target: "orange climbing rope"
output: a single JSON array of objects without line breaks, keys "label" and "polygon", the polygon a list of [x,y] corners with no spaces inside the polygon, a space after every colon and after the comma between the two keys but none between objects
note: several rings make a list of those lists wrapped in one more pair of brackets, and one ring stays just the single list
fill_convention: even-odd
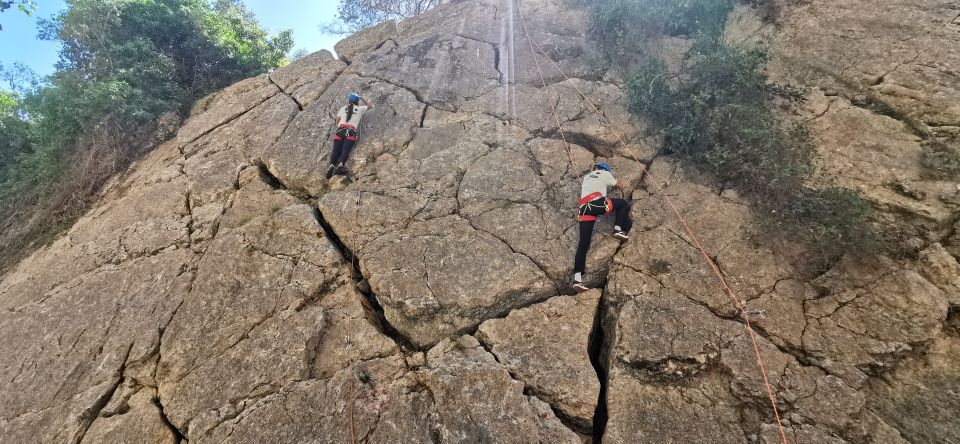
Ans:
[{"label": "orange climbing rope", "polygon": [[354,426],[354,415],[353,417],[354,409],[354,381],[353,383],[354,374],[351,370],[350,375],[349,405],[349,423],[351,438],[351,443],[356,444],[356,438]]},{"label": "orange climbing rope", "polygon": [[[709,255],[701,240],[691,228],[673,201],[660,184],[659,179],[651,173],[637,155],[634,150],[627,145],[622,136],[617,132],[595,104],[562,70],[545,52],[541,47],[533,42],[528,33],[523,15],[518,9],[517,13],[523,26],[527,41],[533,53],[535,46],[544,57],[552,63],[555,68],[574,88],[586,103],[590,106],[601,121],[616,137],[621,144],[638,164],[644,174],[644,179],[649,178],[670,208],[707,263],[722,285],[726,293],[731,299],[739,310],[744,321],[744,325],[752,344],[758,364],[783,443],[789,444],[785,432],[776,403],[776,397],[770,383],[757,341],[756,336],[749,319],[748,312],[724,277],[715,262]],[[537,61],[537,55],[534,51],[533,58]],[[537,65],[539,71],[539,61]]]}]

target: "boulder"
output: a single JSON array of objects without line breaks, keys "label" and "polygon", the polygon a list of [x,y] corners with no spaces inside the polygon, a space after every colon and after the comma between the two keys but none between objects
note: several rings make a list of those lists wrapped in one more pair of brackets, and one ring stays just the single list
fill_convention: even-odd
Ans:
[{"label": "boulder", "polygon": [[629,372],[616,366],[611,370],[607,396],[608,420],[603,437],[605,442],[699,442],[740,443],[746,440],[745,432],[741,425],[741,416],[737,401],[732,400],[726,385],[727,381],[718,374],[710,375],[692,387],[642,382],[629,376]]},{"label": "boulder", "polygon": [[[809,126],[819,146],[815,181],[819,184],[839,185],[859,191],[880,210],[880,217],[892,225],[900,224],[907,236],[917,236],[931,241],[939,239],[952,229],[953,214],[958,208],[949,202],[959,196],[955,181],[930,179],[924,163],[923,137],[919,136],[904,122],[855,106],[844,97],[828,97],[829,103],[821,116],[813,118]],[[849,134],[858,134],[853,139]]]},{"label": "boulder", "polygon": [[192,255],[188,250],[178,249],[113,265],[107,265],[74,278],[62,287],[46,293],[43,300],[17,310],[0,312],[0,330],[5,340],[0,352],[0,373],[4,382],[0,385],[5,400],[0,409],[0,434],[8,439],[21,442],[79,441],[126,376],[136,375],[143,380],[149,380],[161,334],[183,300],[193,278],[193,273],[182,268]]},{"label": "boulder", "polygon": [[922,347],[938,335],[947,314],[948,302],[946,294],[914,271],[900,269],[890,261],[859,262],[850,260],[843,263],[814,282],[824,296],[806,303],[807,327],[803,334],[803,346],[808,353],[821,358],[858,367],[861,371],[876,372],[888,369],[904,354],[909,354],[917,347]]},{"label": "boulder", "polygon": [[372,291],[383,306],[386,318],[397,330],[417,346],[430,346],[453,334],[473,328],[486,319],[503,315],[512,309],[556,295],[556,288],[529,257],[512,252],[507,244],[491,235],[473,228],[467,221],[453,216],[423,222],[414,222],[407,228],[384,236],[363,247],[360,265],[364,274],[368,277]]},{"label": "boulder", "polygon": [[601,292],[594,290],[577,296],[559,296],[529,307],[512,311],[506,318],[489,320],[480,325],[476,336],[501,364],[507,367],[512,375],[526,385],[539,398],[549,403],[565,416],[586,430],[591,430],[600,387],[596,372],[591,364],[589,353],[591,334]]},{"label": "boulder", "polygon": [[934,243],[919,253],[919,260],[922,274],[932,283],[943,290],[949,303],[953,305],[960,305],[960,262],[953,256],[939,243]]},{"label": "boulder", "polygon": [[311,379],[291,384],[252,403],[236,416],[221,423],[205,437],[220,442],[250,442],[273,439],[296,441],[321,435],[335,441],[365,438],[372,442],[458,442],[482,435],[496,442],[580,442],[578,436],[564,427],[545,403],[523,394],[523,384],[512,379],[507,371],[471,337],[466,336],[455,341],[448,340],[431,351],[431,361],[426,368],[409,373],[401,354],[358,362],[333,374],[328,379]]},{"label": "boulder", "polygon": [[960,92],[954,72],[960,38],[957,34],[956,9],[948,2],[936,2],[929,4],[886,4],[871,9],[871,14],[863,15],[864,8],[870,8],[870,3],[864,0],[840,3],[820,0],[783,7],[774,42],[775,63],[770,67],[776,75],[852,95],[865,93],[872,100],[881,102],[896,114],[918,120],[917,124],[930,127],[957,126],[960,121]]},{"label": "boulder", "polygon": [[580,443],[580,438],[560,422],[546,403],[533,396],[524,395],[524,384],[512,378],[510,373],[470,335],[454,339],[446,339],[427,353],[427,368],[413,375],[436,400],[443,400],[438,403],[436,434],[440,442],[460,442],[484,436],[496,442],[519,443],[539,442],[562,443]]},{"label": "boulder", "polygon": [[287,66],[273,72],[269,74],[270,80],[274,83],[287,95],[294,99],[301,108],[306,107],[325,92],[326,88],[340,75],[347,65],[341,61],[334,59],[329,51],[321,50],[293,62]]},{"label": "boulder", "polygon": [[349,63],[356,55],[365,53],[397,35],[397,23],[392,20],[388,20],[353,34],[335,44],[334,48],[340,59]]}]

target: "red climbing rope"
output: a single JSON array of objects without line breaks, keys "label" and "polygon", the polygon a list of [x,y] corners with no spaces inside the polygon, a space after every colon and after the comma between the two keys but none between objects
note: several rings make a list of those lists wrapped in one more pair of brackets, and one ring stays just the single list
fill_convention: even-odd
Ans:
[{"label": "red climbing rope", "polygon": [[[556,124],[562,140],[572,168],[579,181],[581,181],[580,171],[573,160],[572,151],[565,137],[561,122],[559,120],[556,109],[557,103],[553,101],[550,92],[549,87],[546,82],[544,77],[537,57],[533,48],[532,41],[529,36],[525,22],[522,15],[518,11],[527,41],[530,46],[531,53],[533,53],[535,63],[541,83],[546,91],[547,99],[551,106],[551,112]],[[558,102],[561,95],[558,94]]]},{"label": "red climbing rope", "polygon": [[[545,52],[540,46],[535,44],[530,37],[522,13],[518,10],[518,14],[532,52],[535,45],[544,58],[552,63],[555,68],[574,88],[586,103],[590,106],[601,121],[616,137],[619,142],[639,165],[646,179],[650,178],[654,185],[683,227],[688,236],[692,239],[695,245],[722,285],[726,293],[740,311],[743,319],[745,328],[752,343],[756,358],[783,443],[789,444],[785,432],[776,403],[776,398],[773,388],[770,383],[757,341],[755,333],[750,322],[748,312],[724,277],[718,266],[708,253],[702,242],[689,225],[673,201],[660,184],[659,179],[651,173],[637,155],[634,150],[627,145],[623,138],[613,127],[596,105],[562,70]],[[533,53],[534,59],[537,60],[537,54]],[[539,61],[537,65],[539,71]]]}]

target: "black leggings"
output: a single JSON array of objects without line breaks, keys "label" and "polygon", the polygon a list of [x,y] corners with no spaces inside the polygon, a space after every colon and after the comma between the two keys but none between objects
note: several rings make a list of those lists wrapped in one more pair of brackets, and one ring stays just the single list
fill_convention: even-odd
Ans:
[{"label": "black leggings", "polygon": [[[579,221],[579,242],[575,257],[574,273],[582,273],[585,271],[586,259],[591,243],[595,220]],[[612,198],[611,200],[616,220],[616,225],[620,227],[625,233],[629,233],[632,227],[632,222],[630,219],[630,205],[625,199]]]},{"label": "black leggings", "polygon": [[350,155],[355,142],[347,139],[334,140],[333,150],[330,156],[330,161],[331,165],[338,165],[342,163],[346,163]]}]

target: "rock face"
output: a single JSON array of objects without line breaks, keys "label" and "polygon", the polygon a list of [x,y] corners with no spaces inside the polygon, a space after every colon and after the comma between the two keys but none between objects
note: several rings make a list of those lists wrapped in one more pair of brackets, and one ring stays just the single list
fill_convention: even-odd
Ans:
[{"label": "rock face", "polygon": [[[656,151],[654,137],[627,110],[623,83],[588,37],[586,14],[559,0],[465,0],[448,3],[419,16],[370,28],[337,44],[342,60],[320,52],[200,100],[175,137],[107,186],[95,208],[59,239],[38,251],[0,279],[0,435],[12,442],[300,442],[485,442],[782,442],[755,355],[761,356],[789,442],[951,442],[958,438],[957,307],[960,303],[957,179],[929,169],[930,146],[955,146],[957,132],[956,9],[946,3],[886,5],[815,1],[783,3],[775,24],[763,22],[747,7],[733,14],[731,34],[770,41],[775,53],[770,70],[778,80],[809,87],[809,98],[791,118],[808,119],[822,156],[816,182],[860,188],[886,221],[901,229],[913,249],[902,257],[846,258],[815,278],[802,274],[795,246],[758,243],[753,216],[741,197]],[[603,290],[566,297],[578,229],[574,216],[580,175],[600,159],[610,163],[627,188],[637,226],[626,245],[611,239],[611,221],[598,223],[585,278]],[[324,180],[334,113],[351,90],[376,102],[349,163],[350,180]],[[663,185],[737,294],[729,298],[652,183]],[[653,174],[645,176],[578,94],[588,94]],[[737,302],[750,309],[756,349],[745,327]],[[568,78],[529,48],[540,46]],[[690,45],[680,35],[671,45]]]},{"label": "rock face", "polygon": [[953,233],[959,204],[956,171],[944,175],[931,163],[944,165],[950,160],[933,157],[937,150],[952,151],[955,160],[960,146],[960,81],[957,76],[960,53],[960,23],[956,4],[944,0],[911,4],[886,4],[867,14],[862,13],[872,4],[866,1],[836,2],[814,0],[800,4],[783,3],[778,31],[769,30],[776,60],[770,68],[776,79],[813,87],[809,118],[814,136],[820,139],[821,180],[859,189],[881,208],[890,222],[902,222],[901,228],[911,236],[923,237],[928,241],[944,241]]},{"label": "rock face", "polygon": [[555,406],[565,415],[581,426],[589,430],[592,424],[600,388],[595,369],[591,365],[589,353],[589,341],[600,297],[600,291],[594,290],[577,296],[559,296],[537,305],[513,311],[507,318],[490,320],[481,324],[477,332],[478,338],[512,374],[529,386],[532,391]]}]

